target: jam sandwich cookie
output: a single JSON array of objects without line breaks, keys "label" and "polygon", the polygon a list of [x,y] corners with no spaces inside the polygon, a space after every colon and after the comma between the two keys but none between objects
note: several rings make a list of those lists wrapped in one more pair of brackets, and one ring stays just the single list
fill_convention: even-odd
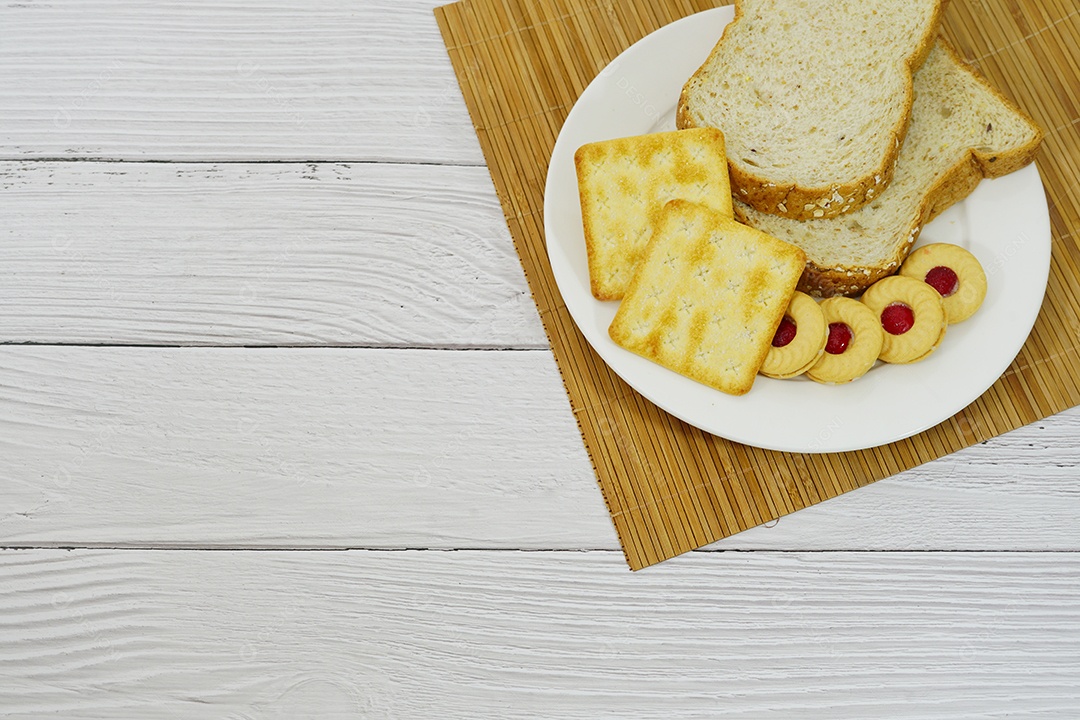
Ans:
[{"label": "jam sandwich cookie", "polygon": [[793,378],[804,373],[817,362],[823,353],[828,336],[828,328],[823,314],[816,301],[804,293],[795,292],[787,311],[774,336],[772,344],[760,372],[767,377],[779,379]]},{"label": "jam sandwich cookie", "polygon": [[861,377],[874,365],[880,354],[884,340],[884,332],[878,319],[872,310],[861,302],[846,297],[835,297],[823,301],[819,306],[824,316],[828,329],[828,338],[824,353],[814,366],[807,372],[807,376],[814,381],[827,384],[843,384]]},{"label": "jam sandwich cookie", "polygon": [[892,276],[878,281],[863,294],[862,301],[873,313],[884,331],[884,340],[880,356],[881,361],[897,364],[913,363],[923,359],[937,348],[944,336],[947,324],[943,300],[939,294],[928,284],[910,277]]},{"label": "jam sandwich cookie", "polygon": [[912,252],[900,269],[900,275],[923,281],[936,290],[944,299],[944,305],[949,325],[958,323],[972,316],[983,302],[987,291],[986,275],[979,261],[968,251],[960,246],[943,243],[937,243],[924,246]]}]

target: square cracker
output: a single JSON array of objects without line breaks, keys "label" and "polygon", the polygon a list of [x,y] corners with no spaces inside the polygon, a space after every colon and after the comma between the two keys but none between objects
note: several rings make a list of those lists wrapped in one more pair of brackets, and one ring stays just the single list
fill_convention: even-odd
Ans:
[{"label": "square cracker", "polygon": [[727,161],[723,135],[713,127],[630,137],[582,145],[575,154],[575,158],[592,294],[600,300],[621,300],[652,234],[658,214],[668,200],[682,199],[702,204],[730,218],[733,214]]},{"label": "square cracker", "polygon": [[615,343],[674,371],[729,394],[741,395],[750,391],[804,268],[807,257],[801,249],[693,203],[678,200],[668,203],[659,217],[659,225],[608,331]]}]

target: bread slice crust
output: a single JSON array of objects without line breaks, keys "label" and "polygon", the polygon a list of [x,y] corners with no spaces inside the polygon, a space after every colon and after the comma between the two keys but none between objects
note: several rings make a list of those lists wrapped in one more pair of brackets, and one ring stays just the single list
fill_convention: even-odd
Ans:
[{"label": "bread slice crust", "polygon": [[[732,129],[720,127],[728,139],[730,181],[735,197],[758,211],[798,220],[830,218],[852,211],[872,201],[891,183],[901,146],[909,125],[914,96],[912,76],[922,65],[932,48],[947,0],[939,0],[921,34],[914,40],[910,53],[901,60],[897,70],[904,78],[899,108],[892,127],[883,131],[879,162],[871,169],[856,178],[837,178],[829,183],[804,184],[769,176],[755,169],[744,160],[732,155]],[[708,91],[711,69],[724,51],[724,45],[745,17],[745,5],[752,0],[735,0],[735,15],[707,59],[683,87],[676,113],[676,126],[681,129],[706,126],[710,124],[694,107],[695,98]]]},{"label": "bread slice crust", "polygon": [[[882,258],[872,263],[830,263],[808,251],[807,267],[799,284],[800,290],[816,297],[856,296],[878,280],[896,272],[925,226],[946,209],[970,195],[983,179],[1007,175],[1033,162],[1043,141],[1043,132],[1030,116],[993,86],[965,61],[946,39],[938,38],[937,48],[952,65],[950,71],[967,74],[981,90],[989,95],[1031,131],[1029,141],[1010,147],[971,146],[967,148],[953,163],[931,179],[925,192],[911,210],[908,222],[896,228],[892,236],[878,240],[888,247]],[[820,228],[840,220],[793,222],[758,213],[746,205],[735,202],[735,217],[739,220],[799,245],[796,234],[818,232]],[[892,187],[881,196],[881,203],[890,203],[898,188]],[[852,220],[860,214],[873,212],[875,207],[871,206],[853,215]],[[963,103],[971,98],[954,98],[955,104]],[[917,114],[913,121],[921,122]]]}]

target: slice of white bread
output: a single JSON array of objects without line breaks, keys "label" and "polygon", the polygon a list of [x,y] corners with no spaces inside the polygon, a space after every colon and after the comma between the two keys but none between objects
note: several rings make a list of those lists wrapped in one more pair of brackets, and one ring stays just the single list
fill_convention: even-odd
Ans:
[{"label": "slice of white bread", "polygon": [[890,182],[898,152],[909,122],[913,96],[912,74],[920,67],[933,44],[945,0],[736,0],[735,17],[706,61],[683,87],[677,114],[678,128],[715,126],[725,134],[734,196],[761,211],[797,219],[832,217],[855,209],[877,196]]},{"label": "slice of white bread", "polygon": [[679,198],[703,204],[732,218],[732,198],[728,178],[724,139],[721,131],[711,128],[659,133],[585,144],[576,151],[575,158],[592,294],[600,300],[621,300],[653,231],[656,215],[669,200]]},{"label": "slice of white bread", "polygon": [[724,392],[737,395],[748,393],[770,348],[774,334],[787,309],[805,262],[805,254],[799,249],[699,205],[675,199],[667,204],[660,215],[658,227],[608,331],[617,344],[672,370]]},{"label": "slice of white bread", "polygon": [[799,289],[819,297],[858,294],[879,279],[896,271],[925,225],[944,210],[969,195],[984,177],[998,177],[1014,171],[1033,161],[1044,136],[1033,120],[967,65],[944,39],[939,40],[915,80],[916,97],[911,124],[891,185],[877,199],[862,208],[834,219],[797,221],[762,213],[736,201],[736,217],[748,224],[801,247],[808,255],[808,264]]}]

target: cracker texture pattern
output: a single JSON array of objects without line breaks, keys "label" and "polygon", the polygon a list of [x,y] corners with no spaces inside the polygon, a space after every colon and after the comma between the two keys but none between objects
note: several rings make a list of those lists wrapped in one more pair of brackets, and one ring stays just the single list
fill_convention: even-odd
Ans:
[{"label": "cracker texture pattern", "polygon": [[806,261],[801,249],[738,223],[701,205],[679,200],[668,203],[659,218],[658,227],[608,332],[617,344],[667,368],[728,394],[741,395],[749,392],[769,350],[774,334],[789,304]]},{"label": "cracker texture pattern", "polygon": [[631,137],[586,144],[577,150],[575,157],[592,294],[599,300],[617,300],[622,298],[655,228],[658,214],[669,200],[682,199],[704,205],[730,218],[733,214],[724,138],[718,129],[704,128]]}]

